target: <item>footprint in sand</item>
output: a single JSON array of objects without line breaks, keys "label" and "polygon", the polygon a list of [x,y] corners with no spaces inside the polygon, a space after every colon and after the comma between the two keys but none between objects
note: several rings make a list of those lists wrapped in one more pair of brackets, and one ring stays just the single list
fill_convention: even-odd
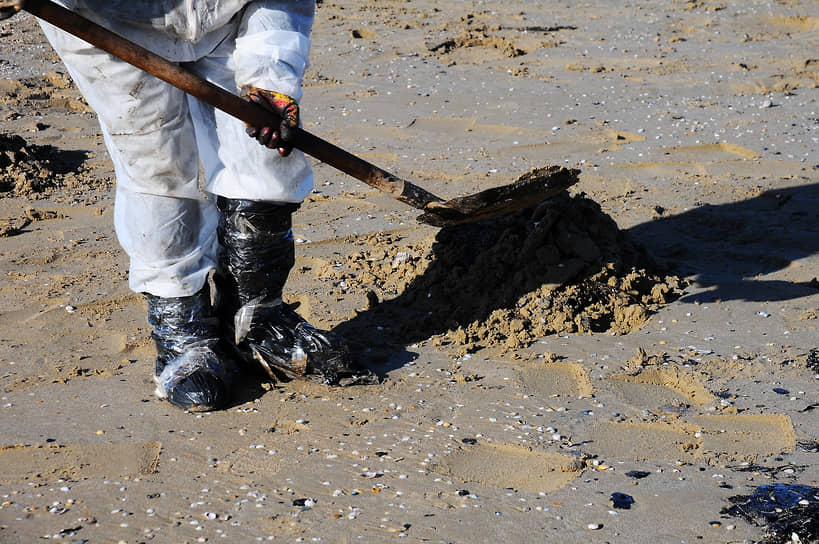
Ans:
[{"label": "footprint in sand", "polygon": [[702,405],[715,401],[715,397],[702,383],[703,378],[684,372],[675,366],[663,366],[661,367],[641,369],[635,373],[614,375],[607,378],[607,388],[613,392],[626,402],[633,405],[657,408],[665,406],[675,406],[691,404]]},{"label": "footprint in sand", "polygon": [[579,363],[557,362],[544,365],[528,365],[519,367],[515,371],[515,382],[529,393],[540,397],[561,396],[574,397],[590,395],[593,389],[587,370]]},{"label": "footprint in sand", "polygon": [[152,442],[121,443],[88,445],[74,445],[0,446],[0,480],[6,483],[22,482],[40,479],[55,480],[59,478],[76,480],[91,478],[116,478],[156,473],[162,443]]},{"label": "footprint in sand", "polygon": [[583,468],[583,462],[576,458],[561,454],[537,452],[509,445],[486,445],[478,444],[459,449],[443,459],[439,464],[434,467],[434,471],[460,481],[501,488],[511,488],[531,492],[550,492],[561,488],[580,474]]},{"label": "footprint in sand", "polygon": [[675,461],[684,460],[688,462],[718,460],[723,461],[753,461],[761,457],[792,451],[796,444],[795,434],[791,420],[787,415],[773,414],[744,414],[740,415],[707,415],[653,422],[609,422],[600,424],[591,430],[588,441],[594,445],[595,453],[605,458],[649,461],[654,460]]},{"label": "footprint in sand", "polygon": [[666,356],[649,355],[638,349],[638,354],[628,364],[637,370],[610,376],[603,381],[605,389],[613,393],[629,405],[649,413],[663,414],[659,420],[638,420],[600,423],[590,430],[589,440],[597,454],[609,458],[647,460],[685,461],[720,460],[754,460],[760,457],[793,450],[796,444],[795,433],[789,416],[776,414],[718,414],[698,415],[700,409],[715,402],[716,397],[705,385],[707,377],[690,369],[683,369],[666,360]]}]

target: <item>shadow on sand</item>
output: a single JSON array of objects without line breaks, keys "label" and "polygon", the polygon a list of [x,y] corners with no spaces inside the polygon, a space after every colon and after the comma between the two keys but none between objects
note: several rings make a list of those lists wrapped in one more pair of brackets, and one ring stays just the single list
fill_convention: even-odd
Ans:
[{"label": "shadow on sand", "polygon": [[631,236],[649,249],[650,253],[673,272],[681,276],[693,276],[700,285],[712,288],[703,293],[682,297],[683,302],[723,300],[771,301],[792,299],[816,294],[819,287],[815,278],[819,275],[819,268],[808,273],[811,279],[801,283],[759,278],[766,275],[789,267],[793,261],[813,255],[819,251],[819,183],[768,191],[748,200],[720,205],[706,205],[675,216],[649,221],[627,230]]}]

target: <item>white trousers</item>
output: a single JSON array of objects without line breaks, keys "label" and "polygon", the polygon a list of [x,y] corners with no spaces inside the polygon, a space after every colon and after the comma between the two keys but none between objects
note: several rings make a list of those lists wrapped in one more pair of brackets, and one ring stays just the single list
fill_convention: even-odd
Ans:
[{"label": "white trousers", "polygon": [[[130,258],[129,285],[132,290],[162,297],[189,296],[201,289],[210,270],[216,268],[219,248],[216,232],[218,217],[214,195],[242,199],[295,203],[302,201],[312,189],[312,172],[303,154],[297,150],[285,159],[248,137],[243,123],[126,63],[46,23],[40,22],[45,34],[61,58],[79,89],[98,116],[106,145],[114,165],[116,177],[115,227],[119,242]],[[236,92],[234,60],[235,36],[229,36],[210,55],[182,65],[202,77],[231,92]],[[200,188],[200,161],[204,175],[204,184]]]}]

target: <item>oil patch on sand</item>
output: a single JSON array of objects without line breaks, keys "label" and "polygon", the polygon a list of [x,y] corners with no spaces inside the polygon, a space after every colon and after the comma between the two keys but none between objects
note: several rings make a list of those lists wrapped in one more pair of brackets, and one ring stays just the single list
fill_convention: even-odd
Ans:
[{"label": "oil patch on sand", "polygon": [[723,509],[721,513],[743,518],[754,525],[766,527],[766,536],[759,544],[811,543],[819,541],[819,488],[806,485],[777,483],[772,485],[760,485],[752,494],[733,496],[728,499],[733,506]]}]

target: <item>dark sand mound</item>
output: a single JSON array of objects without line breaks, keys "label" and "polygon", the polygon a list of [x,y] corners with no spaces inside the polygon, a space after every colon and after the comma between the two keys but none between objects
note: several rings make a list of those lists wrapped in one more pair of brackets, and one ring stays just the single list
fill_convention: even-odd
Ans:
[{"label": "dark sand mound", "polygon": [[389,340],[406,344],[442,334],[442,342],[457,344],[471,351],[486,347],[519,348],[543,336],[556,333],[593,332],[627,333],[643,325],[651,313],[678,296],[683,282],[660,271],[642,248],[635,244],[595,202],[585,196],[562,193],[537,207],[487,221],[441,229],[430,246],[400,246],[397,237],[377,234],[365,241],[367,249],[348,256],[342,266],[328,267],[322,275],[347,284],[350,289],[380,286],[385,299],[378,304],[375,292],[369,294],[370,308],[339,328],[347,336],[361,339],[359,327],[379,326],[390,331]]}]

